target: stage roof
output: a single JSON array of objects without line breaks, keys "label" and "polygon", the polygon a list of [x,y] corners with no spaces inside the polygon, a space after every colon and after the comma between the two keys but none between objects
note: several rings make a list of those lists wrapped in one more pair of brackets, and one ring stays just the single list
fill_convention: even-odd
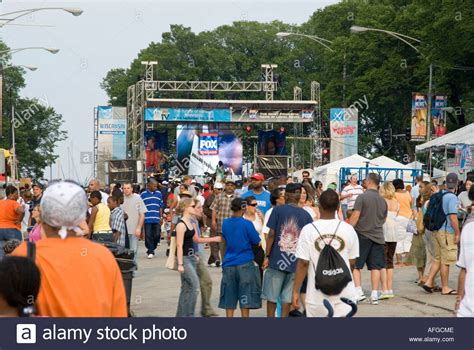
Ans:
[{"label": "stage roof", "polygon": [[283,100],[220,100],[198,99],[148,99],[145,111],[145,122],[172,122],[176,123],[189,122],[200,122],[207,123],[211,122],[224,123],[306,123],[314,121],[317,104],[317,101]]},{"label": "stage roof", "polygon": [[224,100],[202,99],[147,99],[147,108],[162,107],[189,108],[227,108],[231,107],[235,109],[251,108],[262,109],[281,110],[306,109],[314,109],[317,104],[317,101],[289,100]]}]

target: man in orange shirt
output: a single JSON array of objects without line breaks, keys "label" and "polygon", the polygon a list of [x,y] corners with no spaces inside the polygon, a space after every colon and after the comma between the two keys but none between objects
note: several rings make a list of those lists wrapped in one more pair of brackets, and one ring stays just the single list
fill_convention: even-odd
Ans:
[{"label": "man in orange shirt", "polygon": [[[1,248],[5,242],[13,239],[22,240],[21,228],[21,224],[24,214],[24,208],[17,202],[19,194],[17,188],[11,185],[10,185],[5,188],[7,198],[4,200],[0,200],[0,238]],[[0,250],[0,257],[3,257],[3,249]]]},{"label": "man in orange shirt", "polygon": [[[73,182],[64,181],[55,183],[45,190],[41,203],[42,230],[46,238],[36,242],[36,248],[35,261],[41,273],[42,282],[37,302],[38,315],[57,317],[127,317],[127,311],[124,285],[119,267],[112,254],[104,246],[81,237],[87,229],[85,218],[88,207],[86,194],[82,188]],[[11,255],[23,256],[27,255],[27,244],[23,243]]]}]

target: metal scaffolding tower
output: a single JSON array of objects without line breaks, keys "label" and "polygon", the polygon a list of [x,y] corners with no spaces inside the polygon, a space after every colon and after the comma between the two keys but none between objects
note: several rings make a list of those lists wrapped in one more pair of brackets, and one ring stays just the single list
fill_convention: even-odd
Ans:
[{"label": "metal scaffolding tower", "polygon": [[190,91],[219,92],[265,92],[266,100],[273,100],[273,95],[277,88],[277,84],[274,80],[274,76],[273,72],[277,65],[273,64],[264,64],[260,67],[263,69],[263,81],[166,81],[154,80],[154,66],[159,63],[156,61],[143,61],[142,64],[145,65],[145,79],[140,80],[135,84],[128,87],[127,92],[127,142],[128,158],[140,160],[143,158],[144,150],[144,133],[145,129],[144,114],[148,99],[153,98],[155,91]]}]

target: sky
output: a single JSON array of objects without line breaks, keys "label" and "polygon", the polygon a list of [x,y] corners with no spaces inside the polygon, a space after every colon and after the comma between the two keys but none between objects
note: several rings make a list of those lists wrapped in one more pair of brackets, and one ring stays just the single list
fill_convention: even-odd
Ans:
[{"label": "sky", "polygon": [[[53,178],[68,178],[83,182],[92,175],[92,165],[80,164],[80,152],[93,152],[93,111],[95,106],[107,104],[108,97],[99,84],[111,68],[128,68],[132,60],[151,42],[161,42],[161,34],[169,30],[171,24],[181,24],[190,28],[195,32],[211,30],[219,26],[242,20],[265,22],[277,20],[293,24],[304,23],[317,9],[339,2],[338,0],[308,0],[280,1],[264,0],[166,1],[157,0],[137,1],[42,1],[0,0],[0,14],[31,8],[59,7],[80,8],[85,12],[77,17],[60,10],[41,11],[17,20],[12,23],[35,25],[41,24],[49,27],[11,25],[0,28],[0,38],[11,48],[38,46],[57,48],[61,51],[56,55],[40,50],[30,50],[17,53],[13,56],[12,63],[38,66],[38,71],[27,72],[25,78],[27,86],[20,92],[22,96],[42,99],[64,117],[63,130],[68,131],[68,139],[58,144],[56,151],[60,158],[51,168]],[[45,169],[45,178],[49,178],[50,168]]]}]

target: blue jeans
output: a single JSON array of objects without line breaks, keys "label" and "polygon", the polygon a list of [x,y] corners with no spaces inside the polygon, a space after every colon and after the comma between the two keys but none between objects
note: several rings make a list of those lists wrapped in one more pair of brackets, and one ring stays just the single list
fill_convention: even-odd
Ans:
[{"label": "blue jeans", "polygon": [[200,284],[198,275],[197,270],[197,262],[195,256],[184,256],[183,259],[184,271],[181,275],[181,290],[180,292],[177,310],[176,317],[194,317],[197,300],[198,293],[200,288]]},{"label": "blue jeans", "polygon": [[341,207],[342,212],[343,216],[343,219],[346,220],[347,220],[348,216],[348,205],[346,204],[342,204]]},{"label": "blue jeans", "polygon": [[0,257],[4,257],[3,247],[4,243],[10,240],[14,240],[15,239],[21,241],[23,241],[22,235],[20,230],[11,228],[0,228]]},{"label": "blue jeans", "polygon": [[145,245],[147,249],[147,255],[150,254],[155,254],[155,250],[160,240],[160,224],[158,223],[146,223],[144,224],[145,234]]}]

